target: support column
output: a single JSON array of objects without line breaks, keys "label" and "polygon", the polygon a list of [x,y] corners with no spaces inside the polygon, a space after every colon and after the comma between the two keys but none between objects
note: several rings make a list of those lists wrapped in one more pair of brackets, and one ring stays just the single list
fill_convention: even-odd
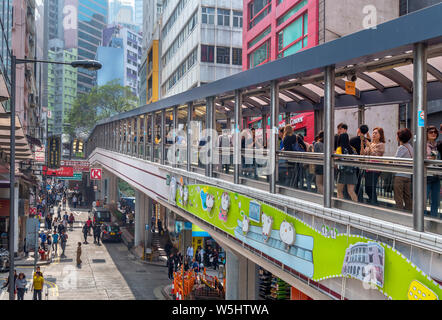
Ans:
[{"label": "support column", "polygon": [[213,130],[215,130],[214,125],[215,110],[214,105],[214,97],[208,97],[206,100],[206,122],[207,142],[207,162],[205,168],[205,175],[209,177],[213,177],[213,172],[214,150],[214,139]]},{"label": "support column", "polygon": [[229,250],[226,250],[226,294],[225,296],[226,300],[239,300],[239,262],[237,257],[234,253]]},{"label": "support column", "polygon": [[146,231],[146,237],[145,242],[146,248],[151,248],[152,244],[152,234],[151,229],[152,231],[152,227],[151,220],[152,222],[153,204],[153,200],[149,197],[145,195],[145,200],[146,224],[150,225],[149,226],[149,229],[147,233]]},{"label": "support column", "polygon": [[358,105],[358,127],[359,127],[364,124],[365,124],[365,107],[364,105],[360,105],[359,107]]},{"label": "support column", "polygon": [[177,148],[176,141],[178,126],[177,110],[177,106],[174,106],[173,109],[173,118],[172,145],[172,153],[173,157],[172,162],[172,167],[176,168],[177,166],[177,158],[178,160],[177,153]]},{"label": "support column", "polygon": [[150,157],[150,161],[153,162],[154,162],[154,152],[155,134],[155,113],[151,113],[150,121],[151,127],[151,134],[150,151],[151,149]]},{"label": "support column", "polygon": [[335,70],[334,66],[326,66],[324,73],[324,79],[325,83],[324,98],[325,120],[324,125],[324,194],[323,203],[325,208],[331,208],[332,204],[332,199],[334,187],[334,171],[332,155],[333,155],[334,137],[333,131],[334,123],[334,114],[335,98],[334,94],[335,82]]},{"label": "support column", "polygon": [[147,159],[148,136],[148,124],[149,126],[148,119],[148,115],[147,112],[144,116],[144,121],[143,144],[143,159]]},{"label": "support column", "polygon": [[142,212],[143,208],[143,197],[144,199],[142,192],[141,192],[137,190],[135,192],[135,225],[134,229],[135,233],[134,238],[134,248],[142,243],[143,230],[143,226],[141,224],[140,226]]},{"label": "support column", "polygon": [[278,165],[277,160],[276,154],[278,142],[279,112],[279,88],[277,80],[272,80],[270,87],[270,93],[271,103],[270,107],[271,111],[270,118],[271,116],[271,132],[270,136],[269,157],[270,166],[274,166],[271,171],[269,182],[270,193],[276,193],[276,185]]},{"label": "support column", "polygon": [[234,117],[234,135],[233,148],[234,170],[234,183],[239,185],[240,181],[241,157],[241,133],[242,111],[242,95],[240,90],[235,90],[235,94]]},{"label": "support column", "polygon": [[188,105],[187,122],[187,130],[186,137],[187,145],[186,143],[187,161],[187,171],[189,172],[191,171],[192,159],[192,135],[192,125],[191,127],[193,112],[193,103],[189,101]]},{"label": "support column", "polygon": [[165,113],[165,109],[163,109],[161,113],[161,133],[160,152],[160,162],[161,164],[165,164],[165,151],[166,127]]},{"label": "support column", "polygon": [[414,138],[413,173],[413,226],[416,231],[424,232],[424,215],[426,207],[426,182],[427,171],[424,163],[426,156],[426,130],[425,126],[427,123],[427,46],[423,43],[417,43],[414,48],[414,65],[413,98],[413,106],[414,110],[413,114],[414,122],[413,132],[415,133]]}]

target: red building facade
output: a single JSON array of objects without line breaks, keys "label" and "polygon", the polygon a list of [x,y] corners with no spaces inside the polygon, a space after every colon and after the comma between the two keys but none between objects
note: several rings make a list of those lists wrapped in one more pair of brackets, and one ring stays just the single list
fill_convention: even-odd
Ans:
[{"label": "red building facade", "polygon": [[243,71],[277,59],[317,45],[319,41],[318,35],[319,21],[319,0],[244,0],[243,21],[243,49],[242,51]]}]

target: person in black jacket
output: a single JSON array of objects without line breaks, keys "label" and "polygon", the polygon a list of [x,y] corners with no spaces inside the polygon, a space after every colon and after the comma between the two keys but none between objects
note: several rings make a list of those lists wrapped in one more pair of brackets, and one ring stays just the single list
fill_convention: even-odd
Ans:
[{"label": "person in black jacket", "polygon": [[[305,152],[306,148],[304,141],[300,138],[293,132],[293,128],[290,124],[284,127],[283,146],[283,151],[301,152]],[[285,184],[297,188],[300,186],[302,188],[303,181],[302,180],[302,171],[303,169],[301,164],[291,162],[287,162],[287,168],[288,174],[287,172]]]},{"label": "person in black jacket", "polygon": [[175,260],[173,254],[170,254],[167,261],[168,272],[168,276],[169,280],[172,280],[173,278],[173,273],[175,264]]}]

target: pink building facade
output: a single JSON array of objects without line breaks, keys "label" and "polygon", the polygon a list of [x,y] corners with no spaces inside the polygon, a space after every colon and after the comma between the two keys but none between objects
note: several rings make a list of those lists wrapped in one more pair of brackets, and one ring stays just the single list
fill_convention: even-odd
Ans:
[{"label": "pink building facade", "polygon": [[243,49],[242,51],[243,71],[277,59],[318,45],[319,41],[318,35],[319,21],[319,0],[243,0],[244,4],[243,17]]}]

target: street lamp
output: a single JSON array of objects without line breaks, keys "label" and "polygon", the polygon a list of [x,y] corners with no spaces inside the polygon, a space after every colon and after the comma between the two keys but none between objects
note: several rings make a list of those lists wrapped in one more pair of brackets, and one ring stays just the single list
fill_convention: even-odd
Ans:
[{"label": "street lamp", "polygon": [[17,64],[36,63],[59,64],[69,65],[75,68],[82,68],[93,71],[101,69],[102,65],[99,61],[93,60],[78,60],[70,62],[61,62],[44,60],[28,59],[17,59],[15,55],[12,55],[11,60],[11,84],[10,107],[11,120],[10,129],[10,204],[9,239],[9,255],[10,259],[9,282],[9,299],[14,300],[15,296],[14,292],[15,290],[14,271],[15,267],[14,258],[14,244],[15,212],[15,112],[15,98],[16,76],[16,68]]}]

